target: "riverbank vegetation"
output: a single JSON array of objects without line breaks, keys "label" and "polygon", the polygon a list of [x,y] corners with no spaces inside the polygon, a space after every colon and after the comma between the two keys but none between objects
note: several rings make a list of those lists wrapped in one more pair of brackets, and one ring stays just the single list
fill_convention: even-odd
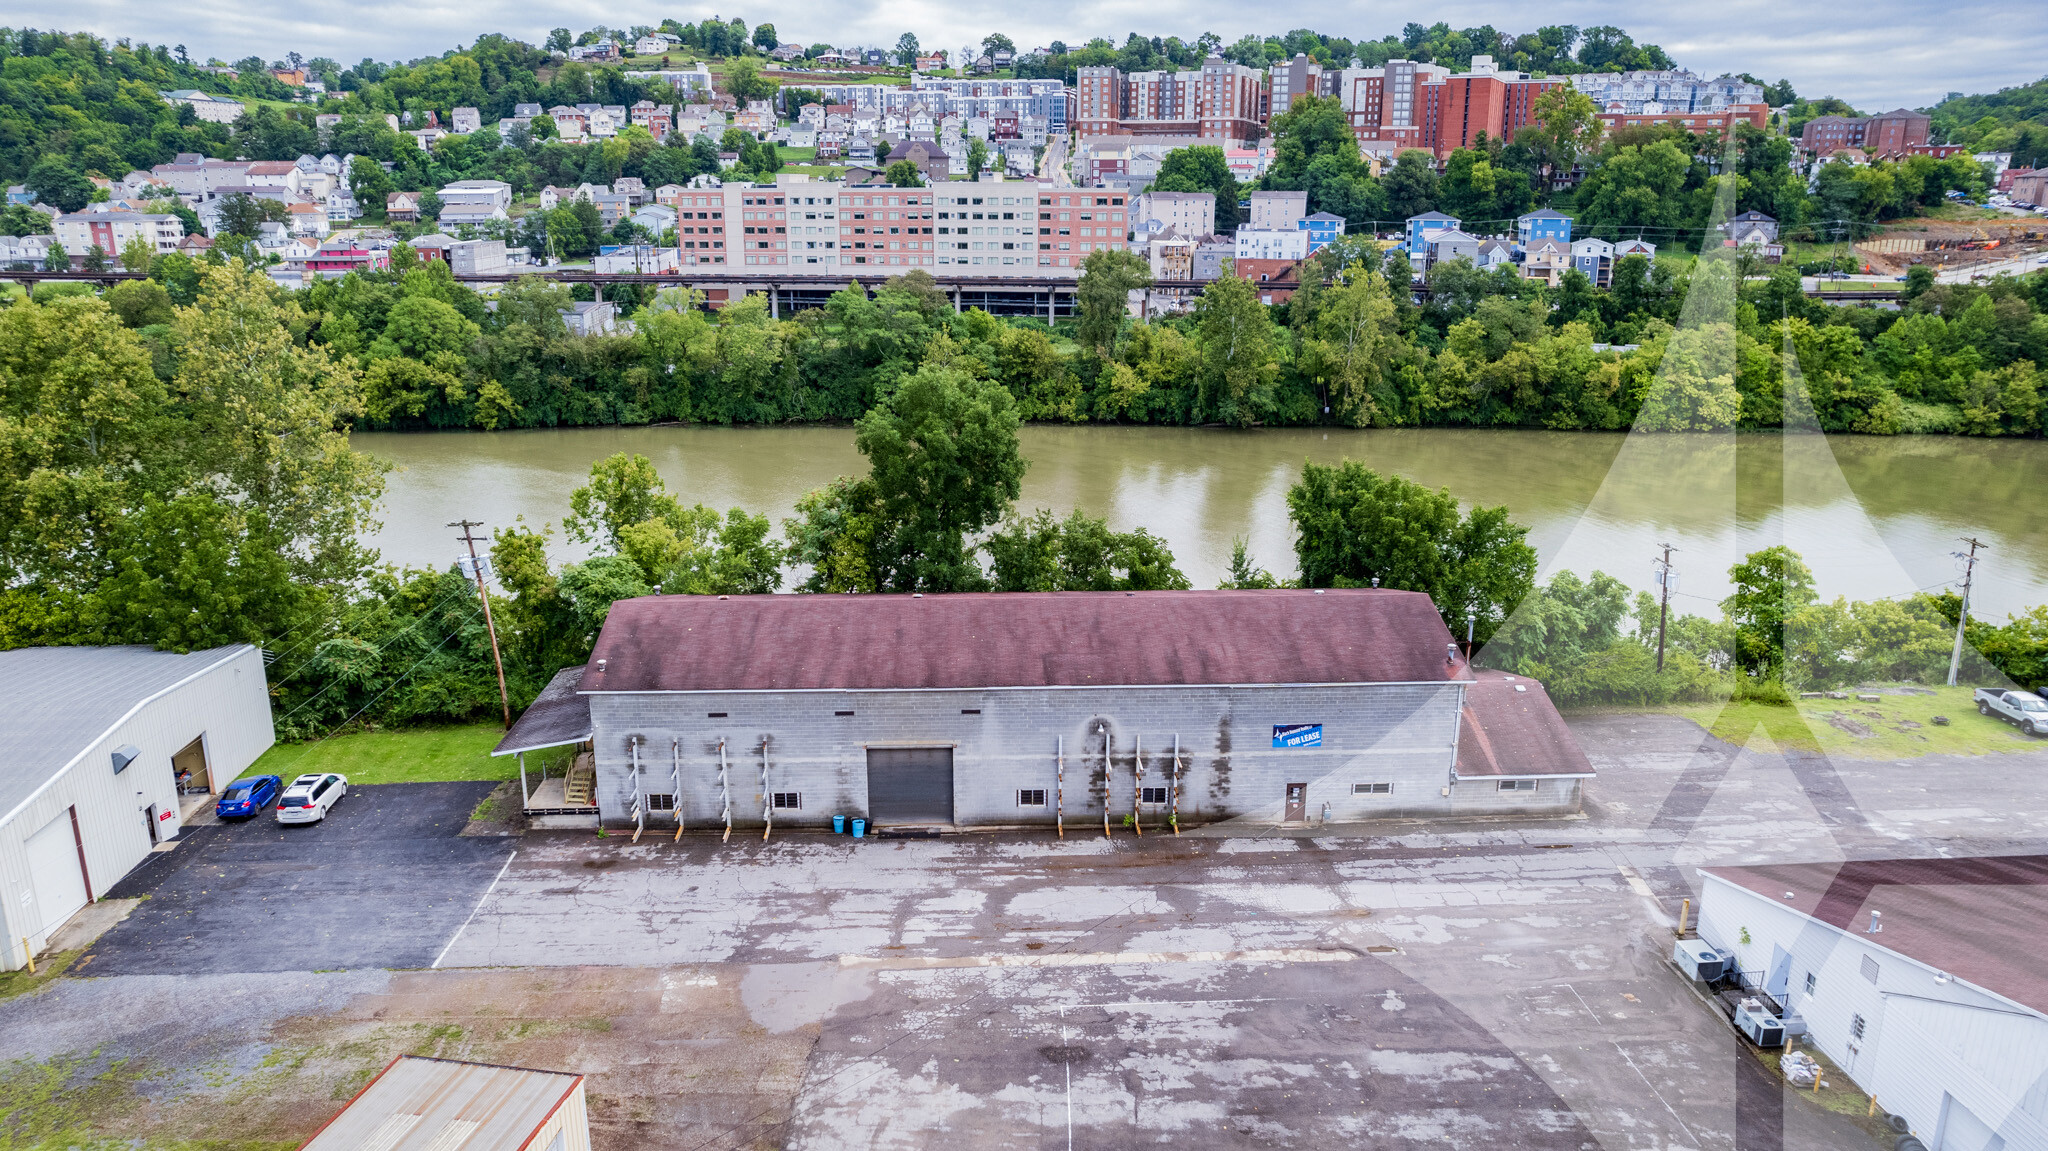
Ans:
[{"label": "riverbank vegetation", "polygon": [[[336,348],[319,330],[341,321],[236,265],[195,265],[185,301],[152,300],[134,327],[110,301],[86,293],[0,309],[0,645],[143,643],[184,650],[245,641],[267,649],[279,733],[299,739],[369,726],[488,721],[499,709],[490,643],[474,582],[458,570],[392,570],[361,546],[383,490],[380,468],[349,445],[349,426],[381,401],[398,366],[442,374],[416,394],[443,403],[460,368],[435,341],[450,330],[475,340],[508,311],[543,320],[556,314],[543,286],[509,292],[495,319],[434,270],[414,267],[387,282],[342,281],[335,291],[381,296],[385,315],[355,339],[400,347],[397,356]],[[597,461],[559,530],[593,548],[593,558],[557,567],[546,558],[551,525],[513,524],[494,533],[492,598],[515,708],[530,700],[557,669],[583,661],[613,601],[658,590],[667,593],[1139,590],[1187,587],[1170,549],[1146,530],[1120,532],[1076,510],[1018,508],[1025,461],[1016,434],[1032,391],[1011,386],[1005,357],[1054,346],[1050,333],[951,310],[913,279],[873,297],[842,294],[836,355],[866,363],[875,398],[854,427],[868,469],[812,491],[780,525],[740,509],[715,510],[666,490],[646,459],[623,455]],[[1791,690],[1872,680],[1934,682],[1944,673],[1958,604],[1951,598],[1822,603],[1797,555],[1775,548],[1738,564],[1720,619],[1678,615],[1665,627],[1666,670],[1657,672],[1651,638],[1655,607],[1603,574],[1558,574],[1539,589],[1525,531],[1498,508],[1461,509],[1448,494],[1348,463],[1306,466],[1287,498],[1302,586],[1386,586],[1430,593],[1452,633],[1477,642],[1480,662],[1538,675],[1568,704],[1662,705],[1718,697],[1782,701]],[[1968,676],[2048,683],[2048,608],[1999,624],[1970,621]],[[673,336],[678,366],[791,321],[721,317],[667,310],[616,348]],[[1173,331],[1117,321],[1064,354],[1123,368],[1128,347]],[[1327,288],[1321,314],[1371,311],[1374,272]],[[1278,587],[1239,550],[1227,587]],[[1713,353],[1671,339],[1671,350],[1701,364]]]},{"label": "riverbank vegetation", "polygon": [[[368,428],[512,428],[691,422],[722,424],[857,420],[927,365],[1002,387],[1023,421],[1239,426],[1432,426],[1674,430],[1781,427],[1789,371],[1823,431],[2039,436],[2044,414],[2037,366],[2048,357],[2048,271],[1968,287],[1909,278],[1904,308],[1889,312],[1808,300],[1790,267],[1730,287],[1726,262],[1702,263],[1688,281],[1722,275],[1721,285],[1682,281],[1672,261],[1619,260],[1613,290],[1595,290],[1576,270],[1554,291],[1505,269],[1483,273],[1458,260],[1433,267],[1427,303],[1408,300],[1403,257],[1351,240],[1318,253],[1299,292],[1285,305],[1266,306],[1248,281],[1218,281],[1187,314],[1141,321],[1122,314],[1123,288],[1145,282],[1134,256],[1097,252],[1085,270],[1079,318],[1057,324],[958,312],[922,271],[837,292],[823,306],[778,319],[759,295],[708,313],[690,289],[650,293],[622,334],[575,336],[563,322],[571,290],[533,279],[486,298],[400,246],[391,273],[354,274],[289,294],[292,340],[363,371],[364,404],[352,420]],[[107,296],[150,347],[160,375],[176,370],[164,342],[169,308],[195,298],[197,264],[162,256],[149,284],[121,286]],[[1678,329],[1687,291],[1731,291],[1726,320]]]}]

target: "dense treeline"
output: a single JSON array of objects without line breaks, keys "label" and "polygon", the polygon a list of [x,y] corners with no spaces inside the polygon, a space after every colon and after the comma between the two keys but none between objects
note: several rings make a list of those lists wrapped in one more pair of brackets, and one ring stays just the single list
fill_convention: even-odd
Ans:
[{"label": "dense treeline", "polygon": [[[1124,315],[1124,289],[1144,282],[1143,266],[1125,253],[1097,253],[1085,270],[1079,319],[1058,324],[958,312],[923,272],[833,294],[825,306],[776,319],[759,296],[707,313],[693,292],[614,290],[634,321],[630,334],[573,336],[563,322],[570,290],[535,280],[510,286],[491,301],[400,247],[392,271],[319,282],[293,295],[307,344],[355,365],[364,375],[363,427],[493,428],[694,422],[722,424],[857,420],[921,365],[943,366],[1004,387],[1025,421],[1255,426],[1446,426],[1680,430],[1779,427],[1788,363],[1796,369],[1825,431],[2040,435],[2044,424],[2037,365],[2048,361],[2048,273],[1996,280],[1985,286],[1936,284],[1916,269],[1901,311],[1834,306],[1806,298],[1791,267],[1743,283],[1729,322],[1677,330],[1687,284],[1672,261],[1619,260],[1613,290],[1597,290],[1575,271],[1554,291],[1502,269],[1483,273],[1458,260],[1435,265],[1425,305],[1390,285],[1378,251],[1349,240],[1312,258],[1304,286],[1287,305],[1262,305],[1255,284],[1229,279],[1209,287],[1192,313],[1144,321]],[[150,282],[109,293],[119,315],[159,347],[170,306],[190,303],[196,279],[192,261],[162,257]],[[1726,288],[1729,264],[1700,264]],[[1402,256],[1392,254],[1394,283],[1406,277]]]},{"label": "dense treeline", "polygon": [[[346,352],[320,335],[354,313],[315,309],[240,266],[199,264],[176,304],[162,285],[128,284],[107,299],[78,293],[0,310],[0,645],[143,642],[181,650],[246,641],[268,649],[279,731],[303,737],[347,726],[481,718],[496,712],[489,643],[474,585],[459,572],[382,569],[360,543],[382,491],[380,468],[348,445],[348,426],[391,395],[394,364],[442,373],[420,386],[422,411],[465,380],[434,340],[533,339],[558,302],[530,286],[508,320],[463,302],[442,273],[419,267],[382,281],[340,282],[335,291],[379,294],[386,315]],[[841,357],[865,356],[872,402],[854,426],[868,469],[807,494],[780,525],[737,508],[719,512],[667,491],[643,457],[597,460],[559,529],[594,555],[559,567],[546,559],[553,525],[502,525],[493,536],[494,599],[515,707],[529,700],[557,669],[584,659],[613,601],[634,595],[951,591],[1147,590],[1188,586],[1169,548],[1143,529],[1119,533],[1085,514],[1016,506],[1024,471],[1017,433],[1028,400],[1002,379],[1004,341],[1049,334],[951,311],[913,280],[888,285],[874,300],[849,292],[828,335]],[[1351,463],[1307,466],[1287,496],[1301,586],[1385,586],[1427,592],[1455,635],[1472,637],[1486,662],[1543,676],[1567,703],[1651,703],[1734,694],[1775,698],[1791,687],[1938,676],[1958,604],[1944,596],[1865,604],[1819,601],[1797,556],[1775,548],[1737,564],[1722,621],[1680,617],[1670,627],[1671,666],[1656,674],[1642,631],[1650,611],[1609,578],[1560,575],[1538,590],[1535,553],[1501,508],[1461,508],[1450,495]],[[741,361],[797,322],[658,309],[642,335],[602,343],[630,360],[641,338],[666,337],[686,389],[704,380],[692,365]],[[1996,669],[2022,684],[2048,681],[2048,610],[2002,624],[1972,621],[1973,677]],[[1176,331],[1120,322],[1096,326],[1070,355],[1115,378],[1134,346]],[[1328,286],[1316,315],[1371,318],[1391,306],[1368,274]],[[1226,587],[1277,587],[1238,547]],[[1319,330],[1326,372],[1342,377],[1342,328]],[[1220,364],[1210,394],[1228,399],[1234,367],[1213,349],[1193,360]],[[754,395],[766,405],[792,380],[769,374]],[[1669,341],[1697,367],[1713,353]]]}]

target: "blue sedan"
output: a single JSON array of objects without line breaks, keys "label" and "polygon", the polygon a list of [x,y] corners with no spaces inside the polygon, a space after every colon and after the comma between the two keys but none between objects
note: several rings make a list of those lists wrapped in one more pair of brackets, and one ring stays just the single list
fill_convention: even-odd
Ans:
[{"label": "blue sedan", "polygon": [[282,785],[282,779],[274,774],[235,780],[223,793],[216,806],[216,816],[223,819],[252,817],[260,813],[277,797]]}]

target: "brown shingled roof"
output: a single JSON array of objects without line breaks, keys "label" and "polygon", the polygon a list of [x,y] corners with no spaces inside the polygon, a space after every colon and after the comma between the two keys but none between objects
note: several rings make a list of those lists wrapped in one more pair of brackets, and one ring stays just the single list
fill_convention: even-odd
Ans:
[{"label": "brown shingled roof", "polygon": [[1467,688],[1455,768],[1459,778],[1496,778],[1542,776],[1591,776],[1596,772],[1540,683],[1530,678],[1488,669],[1475,669],[1473,684]]},{"label": "brown shingled roof", "polygon": [[[2048,1012],[2048,972],[2039,959],[2039,943],[2048,927],[2048,855],[1883,860],[1704,868],[1701,873],[1720,878],[1878,946],[1936,968],[2037,1011]],[[1881,912],[1882,932],[1866,935],[1872,909]]]},{"label": "brown shingled roof", "polygon": [[1388,589],[1332,589],[1325,592],[1288,590],[862,595],[661,596],[618,601],[603,626],[580,690],[587,692],[837,690],[1398,682],[1437,682],[1470,678],[1463,659],[1446,662],[1452,639],[1427,595]]},{"label": "brown shingled roof", "polygon": [[491,754],[498,756],[586,741],[591,738],[592,726],[588,697],[577,692],[586,668],[581,665],[559,670],[503,737]]}]

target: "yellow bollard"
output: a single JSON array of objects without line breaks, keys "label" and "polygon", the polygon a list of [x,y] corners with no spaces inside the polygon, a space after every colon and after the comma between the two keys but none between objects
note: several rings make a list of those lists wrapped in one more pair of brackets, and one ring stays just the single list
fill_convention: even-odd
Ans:
[{"label": "yellow bollard", "polygon": [[36,974],[36,969],[33,952],[30,946],[28,937],[24,936],[22,938],[28,973],[32,976]]}]

